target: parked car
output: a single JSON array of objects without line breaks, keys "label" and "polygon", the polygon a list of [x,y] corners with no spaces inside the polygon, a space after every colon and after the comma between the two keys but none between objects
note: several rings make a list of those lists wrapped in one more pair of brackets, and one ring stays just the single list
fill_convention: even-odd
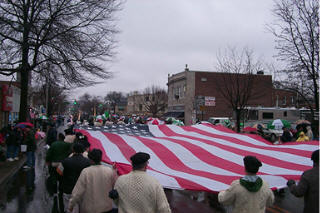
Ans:
[{"label": "parked car", "polygon": [[275,129],[263,129],[263,137],[268,140],[272,142],[274,142],[278,140],[278,138],[282,136],[283,132],[283,130]]},{"label": "parked car", "polygon": [[208,119],[208,123],[209,122],[214,125],[218,125],[219,124],[227,126],[228,124],[232,124],[231,123],[228,117],[211,117]]}]

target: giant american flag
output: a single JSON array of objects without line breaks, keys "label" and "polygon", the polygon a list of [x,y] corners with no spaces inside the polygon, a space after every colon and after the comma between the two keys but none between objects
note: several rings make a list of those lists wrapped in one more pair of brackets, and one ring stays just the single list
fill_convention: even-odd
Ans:
[{"label": "giant american flag", "polygon": [[161,125],[117,125],[97,127],[80,127],[76,130],[87,136],[92,148],[100,148],[103,152],[103,162],[110,164],[115,164],[120,174],[124,174],[131,171],[131,164],[130,157],[137,152],[145,152],[151,155],[147,172],[156,178],[165,188],[215,192],[227,189],[233,180],[239,179],[245,174],[244,170],[243,157],[247,155],[252,155],[257,157],[261,161],[263,165],[259,170],[258,175],[263,179],[268,182],[272,189],[284,188],[288,179],[299,180],[302,173],[312,167],[312,162],[310,158],[313,151],[319,149],[319,141],[299,142],[292,142],[280,145],[274,145],[257,135],[242,134],[236,133],[222,126],[216,126],[209,124],[201,124],[189,126]]}]

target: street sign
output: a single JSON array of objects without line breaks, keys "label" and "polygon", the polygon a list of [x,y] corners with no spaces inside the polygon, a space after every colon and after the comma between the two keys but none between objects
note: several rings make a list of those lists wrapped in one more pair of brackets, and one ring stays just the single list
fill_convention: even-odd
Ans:
[{"label": "street sign", "polygon": [[203,106],[201,106],[199,107],[200,111],[205,111],[205,107]]},{"label": "street sign", "polygon": [[205,106],[215,106],[215,97],[211,97],[207,96],[205,98]]}]

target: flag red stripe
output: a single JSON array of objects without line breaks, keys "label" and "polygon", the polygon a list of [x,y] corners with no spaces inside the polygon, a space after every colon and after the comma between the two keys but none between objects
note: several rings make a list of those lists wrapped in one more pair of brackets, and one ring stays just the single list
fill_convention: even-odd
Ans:
[{"label": "flag red stripe", "polygon": [[237,179],[241,176],[235,177],[237,176],[233,176],[219,175],[199,170],[193,169],[185,165],[175,154],[171,152],[171,150],[164,146],[148,138],[136,138],[138,139],[146,146],[150,148],[162,161],[166,166],[174,170],[184,172],[198,176],[200,176],[218,181],[224,183],[229,184],[235,179]]},{"label": "flag red stripe", "polygon": [[[257,153],[243,150],[228,146],[217,143],[214,142],[214,138],[211,140],[204,139],[191,136],[187,135],[184,135],[176,133],[172,130],[166,126],[159,126],[159,129],[161,129],[163,133],[169,136],[177,136],[191,139],[195,140],[200,141],[207,144],[212,145],[215,143],[214,146],[233,153],[243,156],[249,155],[253,155],[260,159],[261,161],[270,165],[287,169],[302,171],[312,168],[310,167],[301,165],[290,162],[284,161],[271,157]],[[211,134],[207,132],[194,128],[193,131],[200,134],[210,137],[215,137],[215,134]],[[229,141],[233,142],[233,138],[223,136],[219,138]],[[225,159],[226,162],[229,159]],[[184,128],[188,128],[190,127],[186,127]]]},{"label": "flag red stripe", "polygon": [[90,150],[95,149],[93,148],[99,149],[103,152],[102,161],[108,163],[108,164],[112,164],[112,162],[108,156],[107,155],[104,149],[101,141],[92,136],[91,135],[88,131],[84,130],[77,130],[80,132],[84,135],[87,136],[88,140],[89,141],[91,145],[90,146]]},{"label": "flag red stripe", "polygon": [[[200,130],[191,126],[188,126],[184,128],[184,130],[192,132],[195,132],[195,130],[197,130],[196,132],[207,136],[221,139],[228,140],[228,141],[232,140],[232,142],[242,145],[254,148],[261,148],[261,146],[250,143],[247,142],[234,137],[225,136],[207,132],[207,131]],[[304,150],[299,150],[292,148],[288,148],[284,151],[287,153],[307,157],[309,158],[312,152]],[[263,149],[268,150],[276,151],[280,151],[282,152],[285,150],[284,149],[274,145],[275,146],[263,146]],[[255,137],[253,136],[250,137],[254,139],[269,145],[271,145],[272,144],[261,137],[262,136],[255,135]],[[210,128],[213,128],[211,125]],[[311,144],[314,145],[318,145],[316,144]],[[297,145],[296,143],[293,145]],[[288,143],[284,144],[287,145]]]}]

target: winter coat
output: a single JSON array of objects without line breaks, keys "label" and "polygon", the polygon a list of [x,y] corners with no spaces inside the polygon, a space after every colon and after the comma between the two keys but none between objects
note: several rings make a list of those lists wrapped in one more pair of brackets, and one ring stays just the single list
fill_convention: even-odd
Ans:
[{"label": "winter coat", "polygon": [[6,140],[6,144],[8,145],[12,145],[17,146],[19,145],[17,138],[17,133],[16,135],[15,131],[11,130],[9,130],[7,134]]},{"label": "winter coat", "polygon": [[232,212],[237,213],[265,213],[266,206],[271,206],[274,201],[274,195],[269,187],[268,183],[264,181],[260,177],[255,184],[249,184],[245,185],[241,183],[241,179],[233,181],[230,187],[225,191],[221,191],[218,195],[218,199],[221,204],[226,205],[230,205],[233,207]]},{"label": "winter coat", "polygon": [[23,143],[24,144],[28,145],[27,146],[27,152],[31,151],[32,152],[36,151],[37,146],[36,144],[35,135],[33,131],[31,130],[29,130],[29,131],[25,133],[25,137]]},{"label": "winter coat", "polygon": [[64,159],[61,163],[63,167],[63,171],[62,184],[63,192],[67,194],[71,194],[74,187],[83,169],[90,166],[91,165],[90,160],[82,156],[82,154],[76,154],[72,156],[72,157]]},{"label": "winter coat", "polygon": [[55,128],[53,127],[51,127],[48,131],[46,143],[50,146],[51,146],[51,144],[57,140],[57,132]]},{"label": "winter coat", "polygon": [[128,174],[120,176],[117,180],[114,188],[118,191],[119,197],[117,201],[119,213],[139,213],[143,212],[152,213],[172,213],[163,189],[159,182],[153,177],[149,175],[144,171],[135,170]]},{"label": "winter coat", "polygon": [[114,185],[115,179],[114,171],[110,168],[106,166],[102,165],[93,165],[89,167],[84,169],[83,170],[72,192],[71,200],[70,198],[69,203],[69,208],[74,206],[78,202],[81,213],[100,213],[110,211],[112,208],[112,201],[108,195]]},{"label": "winter coat", "polygon": [[57,141],[53,143],[52,143],[46,155],[46,162],[60,162],[66,158],[68,157],[71,152],[71,148],[72,144],[71,143],[67,143],[63,141]]},{"label": "winter coat", "polygon": [[304,196],[304,213],[319,213],[319,166],[316,166],[309,170],[305,171],[302,175],[298,184],[298,185],[294,184],[289,186],[291,193],[298,197],[300,197]]}]

